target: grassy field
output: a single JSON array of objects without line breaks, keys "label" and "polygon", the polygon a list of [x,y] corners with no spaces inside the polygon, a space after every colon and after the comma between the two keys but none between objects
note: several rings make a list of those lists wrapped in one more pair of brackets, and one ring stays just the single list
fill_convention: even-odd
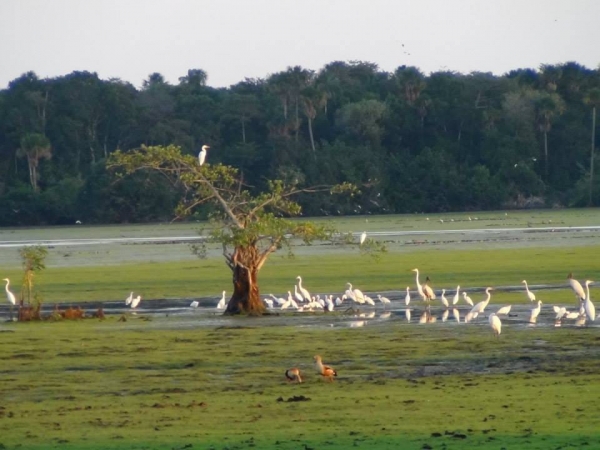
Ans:
[{"label": "grassy field", "polygon": [[[426,325],[408,324],[400,314],[358,329],[340,325],[339,313],[300,320],[294,316],[254,319],[214,317],[209,326],[176,316],[132,316],[120,323],[117,316],[73,322],[0,323],[0,449],[324,449],[372,448],[381,449],[552,449],[572,447],[594,448],[600,440],[600,341],[599,328],[551,327],[547,318],[538,328],[507,320],[500,339],[494,339],[484,317],[472,324],[440,323]],[[524,278],[531,284],[563,284],[566,288],[536,292],[545,304],[575,305],[573,296],[566,286],[566,274],[572,271],[580,279],[600,279],[600,240],[592,233],[546,234],[540,241],[522,235],[515,241],[462,240],[435,236],[417,244],[404,237],[390,241],[390,251],[377,260],[359,255],[357,251],[328,246],[301,247],[293,260],[276,253],[260,273],[261,292],[281,293],[291,289],[298,273],[312,292],[341,292],[348,281],[365,291],[399,293],[416,282],[410,269],[418,267],[437,289],[516,285]],[[140,246],[112,244],[105,246],[51,249],[47,270],[35,280],[47,302],[123,300],[132,288],[148,299],[217,296],[223,288],[229,291],[231,280],[221,258],[194,259],[182,245]],[[381,218],[346,218],[336,222],[343,231],[432,229],[490,227],[567,226],[596,225],[600,222],[597,210],[507,213],[463,214],[396,216]],[[186,236],[194,230],[188,225],[153,226],[18,230],[2,230],[0,240],[131,236]],[[312,368],[312,356],[318,353],[339,371],[339,379],[332,383],[322,381]],[[0,276],[20,279],[19,263],[2,249]],[[492,305],[527,303],[523,292],[506,292],[494,291]],[[300,366],[306,381],[300,385],[286,383],[283,372],[291,366]]]},{"label": "grassy field", "polygon": [[[103,322],[20,324],[1,331],[0,448],[123,449],[239,449],[368,448],[439,449],[490,448],[548,449],[585,446],[592,449],[600,440],[600,407],[598,403],[600,340],[597,329],[514,328],[507,331],[496,341],[486,325],[417,326],[394,320],[378,326],[357,329],[320,327],[254,326],[252,321],[229,319],[221,327],[198,329],[171,329],[167,319],[149,329],[149,323],[139,319],[119,324],[113,317]],[[339,371],[339,378],[332,384],[319,379],[312,368],[312,356],[318,353]],[[300,366],[306,381],[300,385],[286,383],[283,372],[291,366]]]}]

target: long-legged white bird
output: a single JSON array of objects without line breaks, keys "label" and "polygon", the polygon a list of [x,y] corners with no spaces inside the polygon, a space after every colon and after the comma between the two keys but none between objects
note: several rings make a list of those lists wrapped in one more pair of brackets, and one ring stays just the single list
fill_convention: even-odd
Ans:
[{"label": "long-legged white bird", "polygon": [[379,293],[377,296],[381,303],[383,304],[384,308],[391,303],[390,299],[386,297],[382,296]]},{"label": "long-legged white bird", "polygon": [[585,311],[587,318],[591,321],[595,321],[596,315],[595,311],[595,307],[590,297],[589,285],[593,283],[594,282],[590,280],[586,280],[585,284],[586,286],[586,298],[584,304]]},{"label": "long-legged white bird", "polygon": [[[365,297],[362,291],[358,289],[353,289],[353,287],[351,283],[347,283],[347,288],[346,292],[345,292],[348,297],[353,299],[357,303],[361,304],[365,303]],[[353,295],[348,295],[349,291]]]},{"label": "long-legged white bird", "polygon": [[535,324],[537,322],[537,318],[541,310],[542,301],[541,300],[537,300],[537,306],[531,309],[531,312],[529,321],[531,324]]},{"label": "long-legged white bird", "polygon": [[459,284],[456,289],[456,292],[454,296],[453,295],[452,305],[456,305],[458,303],[460,296],[459,298],[460,286]]},{"label": "long-legged white bird", "polygon": [[525,284],[526,292],[527,295],[530,301],[532,302],[536,300],[536,297],[534,293],[529,290],[528,285],[526,280],[523,280],[522,283]]},{"label": "long-legged white bird", "polygon": [[422,300],[425,300],[426,298],[423,288],[419,281],[419,272],[418,268],[412,269],[413,272],[416,272],[416,276],[415,281],[416,279],[416,285],[418,293],[421,296]]},{"label": "long-legged white bird", "polygon": [[569,273],[567,277],[568,281],[578,300],[578,302],[586,300],[585,299],[585,293],[581,284],[580,282],[573,278],[573,277],[572,273]]},{"label": "long-legged white bird", "polygon": [[465,291],[463,291],[463,297],[465,301],[468,305],[473,306],[473,302],[471,298],[469,297]]},{"label": "long-legged white bird", "polygon": [[405,304],[407,307],[410,303],[411,299],[410,293],[410,289],[407,285],[406,289]]},{"label": "long-legged white bird", "polygon": [[201,166],[204,164],[207,154],[207,150],[211,147],[207,145],[203,145],[200,151],[198,157],[200,167]]},{"label": "long-legged white bird", "polygon": [[511,309],[512,305],[507,305],[505,306],[500,308],[496,311],[496,315],[508,315]]},{"label": "long-legged white bird", "polygon": [[491,313],[489,316],[489,322],[490,326],[492,329],[496,338],[498,338],[501,333],[502,324],[500,318],[495,314],[497,313]]},{"label": "long-legged white bird", "polygon": [[472,313],[481,314],[482,314],[489,303],[491,298],[491,294],[490,291],[494,289],[491,287],[487,287],[485,291],[487,296],[486,300],[479,302],[472,307],[471,311]]},{"label": "long-legged white bird", "polygon": [[360,245],[362,245],[365,241],[367,237],[367,234],[365,230],[361,235],[360,238]]},{"label": "long-legged white bird", "polygon": [[298,285],[298,289],[304,300],[309,302],[312,300],[309,291],[302,286],[302,280],[301,276],[297,276]]},{"label": "long-legged white bird", "polygon": [[304,297],[298,291],[298,286],[296,285],[294,285],[294,296],[298,302],[302,302],[304,301]]},{"label": "long-legged white bird", "polygon": [[133,298],[130,304],[131,309],[136,309],[139,304],[140,304],[141,300],[141,295],[136,296],[138,297]]},{"label": "long-legged white bird", "polygon": [[442,293],[440,299],[441,302],[445,308],[447,308],[449,307],[449,303],[445,295],[446,290],[444,289],[442,289]]},{"label": "long-legged white bird", "polygon": [[130,305],[133,299],[133,291],[131,291],[130,295],[126,298],[125,303],[125,305]]},{"label": "long-legged white bird", "polygon": [[226,305],[226,292],[225,289],[222,293],[222,296],[220,300],[217,305],[217,309],[224,309]]},{"label": "long-legged white bird", "polygon": [[2,280],[6,282],[5,289],[8,303],[10,304],[10,319],[12,322],[13,318],[13,309],[16,304],[16,299],[14,294],[9,290],[10,280],[6,278]]}]

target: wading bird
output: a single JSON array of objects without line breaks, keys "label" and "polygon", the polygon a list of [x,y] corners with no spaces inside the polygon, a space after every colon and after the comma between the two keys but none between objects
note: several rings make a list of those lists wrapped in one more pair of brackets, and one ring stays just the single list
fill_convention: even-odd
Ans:
[{"label": "wading bird", "polygon": [[302,284],[302,280],[301,276],[297,276],[298,286],[298,290],[304,299],[306,301],[310,302],[311,300],[311,296],[308,290],[303,287]]},{"label": "wading bird", "polygon": [[222,297],[220,300],[217,305],[217,309],[224,309],[226,305],[226,298],[225,300],[226,295],[226,291],[224,290],[222,293]]},{"label": "wading bird", "polygon": [[126,305],[130,305],[133,299],[133,290],[127,298],[126,297],[125,303]]},{"label": "wading bird", "polygon": [[410,289],[407,285],[406,292],[405,301],[405,305],[408,306],[411,300],[410,291]]},{"label": "wading bird", "polygon": [[572,273],[569,273],[567,277],[569,281],[570,286],[574,292],[579,302],[580,301],[584,301],[585,299],[585,293],[581,284],[575,279],[573,277]]},{"label": "wading bird", "polygon": [[425,283],[423,286],[423,291],[428,301],[433,300],[431,299],[436,299],[436,296],[433,290],[430,285],[429,286],[430,280],[428,276]]},{"label": "wading bird", "polygon": [[465,291],[463,291],[463,297],[465,301],[468,305],[473,306],[473,302],[471,298],[469,297]]},{"label": "wading bird", "polygon": [[458,284],[455,295],[454,294],[452,304],[455,305],[458,303],[459,299],[460,284],[459,286]]},{"label": "wading bird", "polygon": [[482,314],[489,303],[491,298],[491,296],[490,291],[494,289],[491,287],[487,287],[485,291],[487,295],[487,296],[486,300],[477,303],[471,310],[471,312],[478,314]]},{"label": "wading bird", "polygon": [[365,230],[361,235],[360,238],[360,245],[362,245],[365,241],[367,237],[367,234]]},{"label": "wading bird", "polygon": [[211,147],[207,145],[203,145],[200,151],[198,157],[200,167],[201,166],[204,164],[207,154],[207,150]]},{"label": "wading bird", "polygon": [[535,324],[537,322],[537,318],[541,310],[542,301],[541,300],[537,300],[537,306],[531,309],[531,312],[529,321],[531,324]]},{"label": "wading bird", "polygon": [[382,304],[383,304],[384,308],[389,304],[391,303],[390,299],[386,297],[382,296],[379,294],[378,293],[378,298]]},{"label": "wading bird", "polygon": [[507,315],[508,315],[511,309],[512,305],[508,305],[500,308],[496,311],[496,315],[502,315],[500,314]]},{"label": "wading bird", "polygon": [[289,369],[285,371],[285,375],[286,379],[290,382],[294,382],[295,381],[298,383],[302,383],[302,381],[300,371],[298,368],[294,367]]},{"label": "wading bird", "polygon": [[501,329],[502,325],[500,318],[495,314],[497,313],[491,313],[489,317],[489,322],[490,326],[492,329],[496,338],[498,338],[501,333]]},{"label": "wading bird", "polygon": [[530,301],[532,301],[532,302],[536,300],[535,294],[530,291],[526,280],[523,280],[522,283],[525,284],[526,290],[527,295]]},{"label": "wading bird", "polygon": [[323,365],[321,356],[315,354],[314,359],[315,363],[315,367],[317,371],[322,377],[326,378],[330,381],[333,381],[333,378],[338,376],[336,370],[329,366]]},{"label": "wading bird", "polygon": [[135,309],[140,304],[141,300],[141,296],[139,294],[137,297],[133,298],[130,305],[131,309]]},{"label": "wading bird", "polygon": [[596,316],[595,311],[595,307],[591,300],[590,296],[589,285],[593,283],[593,281],[589,280],[588,279],[585,283],[586,287],[586,298],[584,304],[585,311],[587,318],[591,321],[595,321]]},{"label": "wading bird", "polygon": [[9,302],[10,306],[10,319],[12,322],[13,318],[13,308],[16,304],[16,300],[15,296],[9,289],[10,279],[6,278],[2,281],[6,281],[5,292],[6,290],[7,301]]},{"label": "wading bird", "polygon": [[441,303],[445,306],[443,307],[447,308],[449,307],[449,303],[445,296],[445,289],[442,289],[441,299],[440,297]]}]

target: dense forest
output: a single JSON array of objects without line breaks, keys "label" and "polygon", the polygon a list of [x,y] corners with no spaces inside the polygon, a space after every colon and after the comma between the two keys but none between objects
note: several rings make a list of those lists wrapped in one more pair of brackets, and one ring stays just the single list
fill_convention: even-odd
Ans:
[{"label": "dense forest", "polygon": [[391,74],[368,62],[332,62],[317,72],[296,66],[262,79],[247,79],[226,89],[207,87],[207,73],[199,69],[190,70],[174,85],[167,83],[159,73],[152,73],[139,89],[119,79],[101,80],[96,73],[78,72],[55,78],[41,79],[32,72],[21,75],[0,92],[0,226],[87,223],[143,222],[170,219],[178,196],[161,177],[133,176],[118,182],[105,168],[106,157],[117,149],[124,151],[144,145],[179,145],[186,153],[197,154],[203,144],[211,145],[206,161],[233,165],[240,170],[248,190],[261,190],[269,179],[298,180],[307,186],[348,182],[361,186],[361,194],[351,202],[324,194],[299,199],[305,215],[375,214],[508,208],[600,205],[600,176],[594,177],[593,160],[595,111],[600,105],[600,69],[592,70],[573,62],[512,71],[500,77],[487,73],[463,74],[444,71],[424,75],[417,67],[400,66]]}]

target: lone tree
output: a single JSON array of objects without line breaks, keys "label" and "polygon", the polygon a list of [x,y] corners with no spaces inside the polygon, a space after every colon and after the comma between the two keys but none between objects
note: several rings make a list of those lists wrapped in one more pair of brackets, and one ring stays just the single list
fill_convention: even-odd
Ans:
[{"label": "lone tree", "polygon": [[225,260],[233,275],[233,294],[224,313],[231,315],[243,313],[259,316],[265,312],[265,307],[259,296],[258,273],[272,253],[283,247],[290,248],[292,241],[300,239],[306,243],[332,238],[334,230],[311,222],[292,221],[288,218],[301,215],[301,206],[291,198],[302,193],[329,192],[338,193],[355,191],[350,184],[301,188],[296,182],[270,181],[265,192],[254,194],[243,187],[236,168],[219,164],[205,164],[200,166],[196,157],[182,154],[180,147],[170,146],[143,146],[139,149],[127,152],[116,151],[110,157],[107,165],[119,178],[139,171],[160,172],[181,194],[181,199],[175,211],[176,218],[182,218],[192,213],[199,206],[208,204],[212,206],[210,218],[215,226],[211,236],[213,241],[221,243]]}]

